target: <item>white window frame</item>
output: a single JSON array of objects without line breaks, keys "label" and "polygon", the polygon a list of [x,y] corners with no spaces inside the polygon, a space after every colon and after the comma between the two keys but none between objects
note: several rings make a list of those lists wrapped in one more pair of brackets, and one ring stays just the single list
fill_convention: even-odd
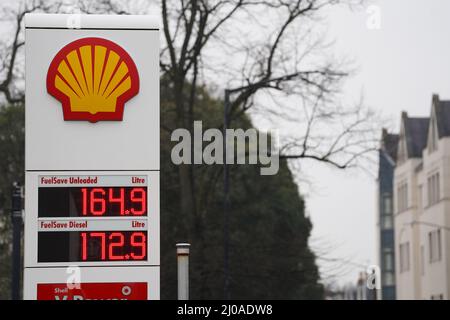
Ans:
[{"label": "white window frame", "polygon": [[407,210],[408,206],[408,185],[407,181],[403,181],[398,184],[397,189],[397,212],[401,212]]},{"label": "white window frame", "polygon": [[[394,269],[394,263],[395,259],[393,255],[393,251],[392,248],[383,248],[382,252],[383,254],[383,270],[386,272],[393,271]],[[386,262],[390,261],[389,262],[389,263]]]},{"label": "white window frame", "polygon": [[441,231],[442,230],[438,229],[436,230],[428,232],[429,252],[429,264],[433,263],[438,262],[442,260],[442,242]]},{"label": "white window frame", "polygon": [[428,153],[430,154],[438,149],[438,142],[436,126],[436,120],[433,116],[430,122],[430,135]]},{"label": "white window frame", "polygon": [[440,177],[439,172],[436,172],[428,176],[427,180],[428,192],[428,206],[431,206],[439,202],[440,198]]},{"label": "white window frame", "polygon": [[409,242],[404,242],[399,245],[400,267],[400,271],[401,273],[406,272],[410,270],[410,251],[409,253],[410,247]]}]

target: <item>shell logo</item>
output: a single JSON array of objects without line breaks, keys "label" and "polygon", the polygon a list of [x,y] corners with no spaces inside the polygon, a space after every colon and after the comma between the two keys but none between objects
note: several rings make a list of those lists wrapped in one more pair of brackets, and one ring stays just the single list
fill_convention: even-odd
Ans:
[{"label": "shell logo", "polygon": [[63,47],[56,55],[50,65],[47,76],[47,92],[61,102],[65,121],[76,120],[83,120],[94,122],[103,120],[116,121],[122,121],[125,103],[139,93],[139,78],[136,66],[127,52],[121,47],[112,41],[101,38],[90,37],[80,39],[72,42]]}]

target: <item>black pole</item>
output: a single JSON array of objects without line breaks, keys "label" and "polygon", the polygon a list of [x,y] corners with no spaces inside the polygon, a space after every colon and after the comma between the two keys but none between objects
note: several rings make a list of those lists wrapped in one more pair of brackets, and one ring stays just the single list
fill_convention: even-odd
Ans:
[{"label": "black pole", "polygon": [[22,219],[22,201],[21,190],[20,186],[15,182],[13,186],[12,197],[12,210],[11,212],[12,216],[13,236],[12,259],[12,300],[20,300],[20,285],[21,263],[21,241]]},{"label": "black pole", "polygon": [[230,186],[229,182],[230,178],[229,173],[229,168],[227,164],[227,144],[226,131],[228,128],[230,121],[230,98],[231,94],[244,90],[253,90],[264,84],[266,84],[275,81],[280,81],[282,78],[276,78],[272,79],[268,79],[259,83],[231,89],[225,89],[224,94],[224,114],[223,137],[223,149],[224,193],[224,224],[223,228],[224,238],[224,299],[229,300],[230,298],[230,234],[229,230],[230,218],[230,205],[229,192]]},{"label": "black pole", "polygon": [[229,169],[227,163],[227,146],[226,131],[228,127],[229,123],[229,116],[230,94],[230,90],[225,90],[224,101],[224,118],[223,141],[223,150],[224,190],[224,208],[223,206],[224,214],[224,277],[224,299],[229,300],[230,298],[230,279],[229,256],[229,244],[230,240],[229,229]]}]

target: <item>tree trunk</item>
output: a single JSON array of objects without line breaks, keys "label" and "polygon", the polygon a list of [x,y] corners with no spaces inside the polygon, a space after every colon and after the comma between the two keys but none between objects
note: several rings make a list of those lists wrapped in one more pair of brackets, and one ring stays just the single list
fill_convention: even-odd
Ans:
[{"label": "tree trunk", "polygon": [[[180,187],[180,213],[185,221],[188,222],[192,216],[194,212],[194,203],[191,180],[191,170],[190,165],[183,164],[178,166],[179,171]],[[192,229],[187,226],[187,230]]]}]

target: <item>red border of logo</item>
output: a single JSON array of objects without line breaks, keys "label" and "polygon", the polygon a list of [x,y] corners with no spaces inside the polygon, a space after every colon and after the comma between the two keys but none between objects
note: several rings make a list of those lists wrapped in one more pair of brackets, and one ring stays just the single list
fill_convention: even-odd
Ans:
[{"label": "red border of logo", "polygon": [[[95,122],[104,120],[109,121],[122,121],[124,108],[125,103],[139,93],[139,75],[135,63],[126,51],[121,47],[115,43],[106,39],[94,37],[87,37],[72,42],[63,47],[56,55],[53,59],[48,70],[46,82],[48,93],[62,103],[64,118],[65,121],[84,121]],[[129,70],[129,74],[131,78],[131,88],[117,99],[116,109],[115,112],[99,112],[95,114],[92,114],[88,112],[73,112],[70,108],[70,98],[64,94],[55,87],[55,79],[59,64],[69,52],[85,45],[102,45],[113,51],[115,51],[126,64]]]}]

